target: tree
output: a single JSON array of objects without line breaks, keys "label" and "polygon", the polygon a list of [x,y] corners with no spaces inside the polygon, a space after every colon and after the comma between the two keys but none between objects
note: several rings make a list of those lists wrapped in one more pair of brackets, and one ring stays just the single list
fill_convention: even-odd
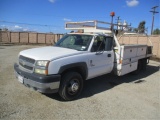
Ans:
[{"label": "tree", "polygon": [[4,28],[1,30],[5,31],[8,31],[8,28]]},{"label": "tree", "polygon": [[153,35],[160,35],[160,29],[156,28],[158,29],[156,29],[153,31]]},{"label": "tree", "polygon": [[145,23],[147,22],[143,21],[139,23],[138,28],[135,28],[134,27],[133,32],[140,33],[145,33]]},{"label": "tree", "polygon": [[139,33],[145,33],[145,23],[147,22],[143,21],[139,23],[138,30]]},{"label": "tree", "polygon": [[137,33],[138,32],[138,28],[134,28],[133,31]]}]

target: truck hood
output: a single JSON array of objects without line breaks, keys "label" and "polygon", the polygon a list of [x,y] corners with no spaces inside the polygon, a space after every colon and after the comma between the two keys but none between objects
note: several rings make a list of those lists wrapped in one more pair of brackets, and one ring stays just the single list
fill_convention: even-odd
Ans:
[{"label": "truck hood", "polygon": [[25,50],[20,52],[20,55],[27,57],[32,58],[36,60],[51,60],[58,59],[64,57],[70,56],[73,55],[82,54],[83,52],[84,51],[79,51],[71,49],[58,47],[52,46],[48,47],[44,47],[36,48]]}]

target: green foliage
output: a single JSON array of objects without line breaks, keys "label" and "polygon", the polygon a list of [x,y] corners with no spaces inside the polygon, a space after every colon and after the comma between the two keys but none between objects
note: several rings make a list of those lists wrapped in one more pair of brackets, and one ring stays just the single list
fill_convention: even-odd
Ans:
[{"label": "green foliage", "polygon": [[160,29],[156,28],[158,29],[156,29],[153,31],[153,35],[160,35]]},{"label": "green foliage", "polygon": [[147,22],[143,21],[139,23],[138,30],[139,33],[145,33],[145,23]]},{"label": "green foliage", "polygon": [[147,22],[143,21],[139,23],[138,28],[135,28],[134,27],[133,32],[140,33],[145,33],[145,23]]},{"label": "green foliage", "polygon": [[133,31],[137,33],[138,32],[138,28],[134,28]]},{"label": "green foliage", "polygon": [[5,31],[8,31],[8,28],[4,28],[1,30]]}]

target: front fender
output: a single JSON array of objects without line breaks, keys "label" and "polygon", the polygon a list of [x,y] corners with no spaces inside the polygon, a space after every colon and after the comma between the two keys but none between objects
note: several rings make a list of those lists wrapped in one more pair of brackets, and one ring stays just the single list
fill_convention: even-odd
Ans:
[{"label": "front fender", "polygon": [[69,70],[74,70],[72,69],[79,71],[77,72],[81,72],[80,73],[84,79],[86,79],[88,75],[88,71],[87,64],[84,62],[76,62],[78,63],[73,63],[65,65],[60,67],[58,74],[61,74]]}]

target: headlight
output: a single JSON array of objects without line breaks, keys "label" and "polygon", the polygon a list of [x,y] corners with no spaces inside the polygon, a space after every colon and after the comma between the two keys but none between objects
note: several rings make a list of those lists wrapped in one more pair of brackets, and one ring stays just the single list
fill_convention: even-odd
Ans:
[{"label": "headlight", "polygon": [[48,69],[49,61],[43,60],[39,61],[36,62],[34,72],[39,74],[48,75]]},{"label": "headlight", "polygon": [[46,61],[42,60],[43,61],[38,61],[36,62],[36,66],[39,66],[46,67],[49,62],[50,61]]},{"label": "headlight", "polygon": [[47,75],[48,73],[48,71],[43,69],[39,69],[35,68],[34,72],[40,74],[42,74]]}]

